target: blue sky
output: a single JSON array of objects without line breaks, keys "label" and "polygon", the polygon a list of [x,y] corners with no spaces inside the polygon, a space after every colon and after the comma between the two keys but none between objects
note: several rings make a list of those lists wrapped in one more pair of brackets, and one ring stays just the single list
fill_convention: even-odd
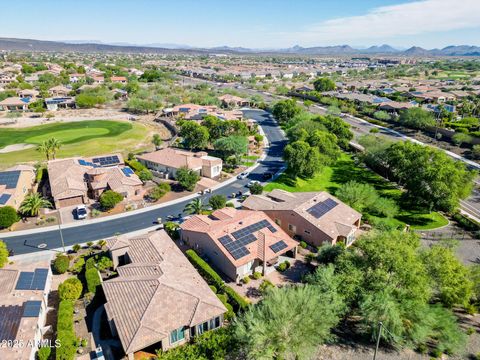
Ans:
[{"label": "blue sky", "polygon": [[0,26],[0,36],[49,40],[95,40],[105,42],[120,42],[140,44],[163,43],[187,44],[193,46],[210,47],[223,45],[262,48],[289,47],[298,44],[302,46],[319,46],[345,44],[356,46],[380,45],[386,43],[399,47],[420,46],[428,48],[465,44],[480,45],[480,0],[270,0],[67,0],[23,0],[20,12],[17,2],[9,1],[2,4],[2,13],[11,15],[1,17]]}]

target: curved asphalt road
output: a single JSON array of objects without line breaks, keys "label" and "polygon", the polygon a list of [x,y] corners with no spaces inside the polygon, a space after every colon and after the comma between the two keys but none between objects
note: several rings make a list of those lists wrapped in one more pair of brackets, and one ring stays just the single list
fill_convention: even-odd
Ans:
[{"label": "curved asphalt road", "polygon": [[[106,220],[102,222],[82,225],[62,229],[65,246],[107,238],[119,233],[129,233],[154,226],[158,217],[165,219],[169,215],[176,215],[181,214],[185,206],[191,199],[162,208],[144,212],[116,219]],[[256,169],[252,171],[246,179],[237,181],[212,192],[212,194],[222,194],[228,196],[234,192],[247,190],[245,186],[249,181],[254,180],[262,181],[262,174],[266,172],[276,173],[284,164],[282,158],[284,148],[286,144],[286,139],[273,117],[267,112],[259,110],[244,110],[245,117],[255,119],[261,126],[270,145],[266,150],[266,157]],[[50,231],[18,236],[6,237],[4,241],[9,249],[16,255],[52,249],[62,248],[60,233],[57,229]],[[38,244],[47,244],[46,249],[39,249]],[[210,194],[203,196],[208,201]]]}]

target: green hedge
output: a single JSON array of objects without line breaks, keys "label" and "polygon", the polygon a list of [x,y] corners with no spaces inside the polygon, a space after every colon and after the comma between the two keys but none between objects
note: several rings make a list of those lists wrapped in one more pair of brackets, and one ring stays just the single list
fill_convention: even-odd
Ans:
[{"label": "green hedge", "polygon": [[129,161],[125,161],[126,165],[127,165],[135,171],[135,173],[140,172],[143,170],[147,170],[147,168],[141,163],[137,160],[127,160]]},{"label": "green hedge", "polygon": [[199,272],[210,285],[214,285],[218,290],[223,290],[225,287],[224,281],[213,268],[211,268],[209,264],[204,261],[194,250],[190,249],[185,252],[188,258]]},{"label": "green hedge", "polygon": [[88,292],[95,293],[97,288],[101,283],[97,268],[90,268],[85,271],[85,277],[87,284]]},{"label": "green hedge", "polygon": [[235,311],[238,312],[245,309],[249,304],[249,302],[230,287],[225,285],[223,280],[213,268],[212,269],[208,263],[206,263],[194,250],[190,249],[185,252],[188,258],[206,281],[209,285],[213,285],[217,288],[219,292],[222,292],[226,294]]},{"label": "green hedge", "polygon": [[480,224],[477,222],[463,215],[459,212],[456,212],[452,217],[458,224],[461,227],[468,231],[473,231],[480,232]]},{"label": "green hedge", "polygon": [[77,347],[76,346],[77,341],[74,329],[73,321],[74,305],[72,301],[64,300],[59,303],[59,307],[57,317],[57,339],[60,343],[60,346],[56,348],[56,360],[72,360],[75,358],[76,352]]}]

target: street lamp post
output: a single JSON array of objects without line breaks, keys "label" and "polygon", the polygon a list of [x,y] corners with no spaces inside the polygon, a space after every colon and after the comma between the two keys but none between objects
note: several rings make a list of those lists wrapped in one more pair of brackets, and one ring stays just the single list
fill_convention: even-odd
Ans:
[{"label": "street lamp post", "polygon": [[376,345],[374,355],[373,360],[376,360],[377,353],[379,348],[379,346],[381,335],[383,324],[382,322],[379,322],[378,327],[378,333]]},{"label": "street lamp post", "polygon": [[58,210],[59,214],[59,222],[58,226],[61,240],[63,251],[65,254],[66,252],[64,241],[61,225],[62,223],[62,216],[61,209]]}]

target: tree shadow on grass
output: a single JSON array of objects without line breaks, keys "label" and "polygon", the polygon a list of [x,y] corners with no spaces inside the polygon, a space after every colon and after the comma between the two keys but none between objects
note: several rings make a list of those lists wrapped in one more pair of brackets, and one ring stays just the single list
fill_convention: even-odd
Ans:
[{"label": "tree shadow on grass", "polygon": [[375,187],[378,191],[393,190],[395,189],[394,185],[382,178],[378,175],[371,171],[367,168],[363,168],[355,165],[354,161],[348,160],[340,160],[332,167],[333,173],[331,178],[331,182],[340,184],[341,185],[350,181],[355,181],[361,183],[366,183],[370,184]]}]

